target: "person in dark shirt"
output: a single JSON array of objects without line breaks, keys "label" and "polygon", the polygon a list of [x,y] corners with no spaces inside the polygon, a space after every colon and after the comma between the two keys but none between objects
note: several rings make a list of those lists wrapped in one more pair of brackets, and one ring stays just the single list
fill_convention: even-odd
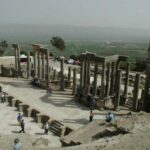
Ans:
[{"label": "person in dark shirt", "polygon": [[21,133],[21,132],[25,133],[25,129],[24,131],[25,126],[24,119],[23,121],[22,119],[21,123],[20,127],[21,125],[21,130],[18,132]]},{"label": "person in dark shirt", "polygon": [[90,112],[89,121],[92,122],[93,120],[94,115],[92,109]]}]

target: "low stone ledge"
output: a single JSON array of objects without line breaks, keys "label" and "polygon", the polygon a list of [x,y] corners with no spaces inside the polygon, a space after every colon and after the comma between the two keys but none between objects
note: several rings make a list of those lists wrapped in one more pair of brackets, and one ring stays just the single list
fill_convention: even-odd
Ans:
[{"label": "low stone ledge", "polygon": [[27,117],[31,117],[32,112],[33,108],[31,107],[30,106],[27,110]]},{"label": "low stone ledge", "polygon": [[16,100],[15,104],[15,108],[16,106],[19,111],[19,104],[23,102],[19,100]]},{"label": "low stone ledge", "polygon": [[40,113],[39,113],[37,114],[36,115],[37,123],[44,123],[49,120],[50,120],[50,117],[44,114]]},{"label": "low stone ledge", "polygon": [[16,99],[14,97],[8,101],[9,105],[10,106],[15,107]]},{"label": "low stone ledge", "polygon": [[25,113],[27,116],[27,110],[29,107],[30,106],[24,103],[20,103],[19,106],[19,111]]},{"label": "low stone ledge", "polygon": [[14,96],[12,96],[8,95],[8,100],[10,100],[14,98]]},{"label": "low stone ledge", "polygon": [[31,112],[31,117],[35,119],[37,122],[37,118],[36,117],[38,113],[39,113],[41,112],[36,109],[34,107]]},{"label": "low stone ledge", "polygon": [[6,95],[5,96],[5,102],[7,102],[10,106],[10,103],[11,99],[15,98],[13,96],[9,96],[8,94]]}]

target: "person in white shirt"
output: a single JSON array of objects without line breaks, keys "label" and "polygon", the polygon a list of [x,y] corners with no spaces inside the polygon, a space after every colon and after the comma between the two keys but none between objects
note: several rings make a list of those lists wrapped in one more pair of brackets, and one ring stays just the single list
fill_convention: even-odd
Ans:
[{"label": "person in white shirt", "polygon": [[22,144],[20,143],[18,138],[17,137],[14,141],[14,143],[13,150],[22,150]]},{"label": "person in white shirt", "polygon": [[48,135],[49,125],[47,121],[46,122],[44,126],[44,130],[45,128],[44,134]]}]

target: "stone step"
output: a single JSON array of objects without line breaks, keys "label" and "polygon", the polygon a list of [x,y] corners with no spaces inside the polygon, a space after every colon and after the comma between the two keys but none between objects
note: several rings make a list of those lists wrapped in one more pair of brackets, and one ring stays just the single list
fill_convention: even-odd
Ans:
[{"label": "stone step", "polygon": [[61,129],[59,128],[55,128],[54,126],[50,126],[49,130],[54,134],[58,136],[60,136],[61,132]]},{"label": "stone step", "polygon": [[52,121],[52,122],[57,124],[61,126],[64,126],[62,123],[56,120]]},{"label": "stone step", "polygon": [[123,105],[128,108],[132,108],[132,106],[130,105]]},{"label": "stone step", "polygon": [[127,104],[132,105],[133,103],[134,102],[129,102],[129,101],[124,104]]},{"label": "stone step", "polygon": [[133,99],[129,98],[125,104],[124,106],[128,108],[132,108],[133,104]]},{"label": "stone step", "polygon": [[59,128],[55,126],[50,126],[50,130],[58,132],[60,132],[61,128]]},{"label": "stone step", "polygon": [[133,105],[133,103],[127,103],[124,105]]},{"label": "stone step", "polygon": [[61,136],[61,132],[63,127],[64,127],[64,125],[58,121],[54,120],[51,122],[50,129],[49,130],[56,135]]},{"label": "stone step", "polygon": [[51,126],[55,126],[59,128],[63,126],[63,125],[58,122],[55,121],[51,123]]},{"label": "stone step", "polygon": [[60,136],[60,132],[51,128],[49,129],[54,135],[59,136]]}]

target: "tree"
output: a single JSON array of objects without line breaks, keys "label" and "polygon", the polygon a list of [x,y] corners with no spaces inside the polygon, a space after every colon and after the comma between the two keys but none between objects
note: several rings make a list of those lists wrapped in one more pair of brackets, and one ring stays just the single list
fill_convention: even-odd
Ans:
[{"label": "tree", "polygon": [[65,42],[61,37],[55,36],[54,38],[53,36],[50,42],[52,45],[62,51],[65,49]]},{"label": "tree", "polygon": [[53,57],[53,55],[50,51],[49,56]]},{"label": "tree", "polygon": [[26,55],[27,57],[27,52],[25,51],[21,51],[20,54],[22,55]]},{"label": "tree", "polygon": [[135,67],[135,71],[142,72],[146,70],[146,60],[144,59],[138,59],[137,57],[136,62],[135,66],[136,65]]},{"label": "tree", "polygon": [[77,55],[72,54],[71,56],[70,54],[70,59],[79,60],[79,56]]},{"label": "tree", "polygon": [[5,51],[8,46],[8,44],[6,40],[4,40],[0,42],[0,56],[3,56]]}]

